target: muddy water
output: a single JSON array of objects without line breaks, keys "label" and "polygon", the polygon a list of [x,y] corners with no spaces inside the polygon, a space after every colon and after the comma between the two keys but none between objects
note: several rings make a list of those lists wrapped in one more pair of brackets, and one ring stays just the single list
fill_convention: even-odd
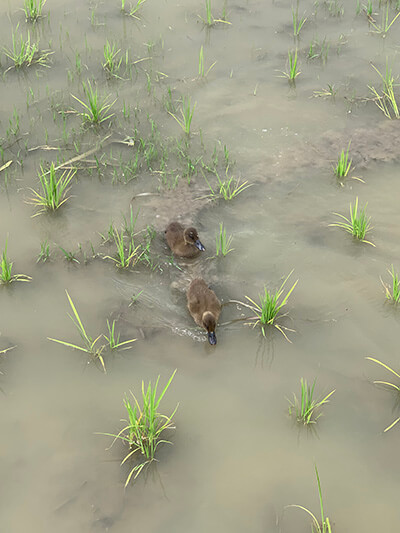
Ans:
[{"label": "muddy water", "polygon": [[[383,70],[387,56],[397,76],[398,20],[385,39],[370,32],[365,14],[356,15],[355,2],[343,2],[344,16],[332,17],[327,4],[300,3],[299,12],[308,17],[298,42],[300,70],[295,89],[279,76],[293,43],[291,2],[227,2],[227,19],[233,23],[205,29],[198,15],[205,16],[203,3],[150,0],[143,5],[139,21],[122,15],[116,3],[47,1],[44,18],[30,33],[40,39],[42,48],[54,51],[49,69],[8,70],[0,86],[0,111],[3,163],[14,162],[1,172],[0,221],[2,250],[6,237],[15,272],[32,275],[33,281],[0,288],[0,349],[18,346],[1,357],[1,530],[9,532],[97,531],[194,532],[214,531],[309,532],[307,514],[285,506],[298,503],[319,514],[314,463],[320,471],[325,507],[336,531],[395,531],[400,525],[397,491],[398,428],[381,433],[397,416],[394,397],[370,383],[388,377],[364,358],[373,355],[398,370],[398,313],[386,303],[379,276],[388,281],[386,270],[392,263],[399,269],[398,154],[399,125],[386,119],[368,97],[368,85],[381,86],[370,61]],[[119,143],[138,130],[141,137],[150,135],[148,113],[168,147],[183,139],[179,126],[162,106],[169,86],[175,106],[183,94],[197,102],[192,125],[191,154],[210,162],[214,148],[229,147],[230,173],[254,184],[230,204],[203,199],[208,189],[200,170],[188,181],[182,176],[175,188],[162,183],[158,166],[140,168],[136,177],[124,185],[118,161],[130,159],[132,149]],[[167,414],[179,403],[172,445],[159,448],[158,462],[124,492],[123,486],[128,470],[119,466],[125,450],[95,432],[117,432],[121,427],[123,393],[140,390],[141,380],[167,379],[176,368],[177,374],[163,404]],[[275,289],[292,269],[299,282],[291,298],[285,324],[292,344],[273,330],[265,342],[257,331],[232,320],[247,313],[233,305],[224,306],[216,349],[211,349],[186,312],[184,290],[192,276],[204,275],[224,302],[258,296],[265,284]],[[130,272],[121,272],[100,258],[114,251],[101,237],[112,222],[119,228],[131,205],[138,213],[137,230],[152,224],[158,233],[151,246],[158,266],[153,272],[143,265]],[[41,163],[67,161],[92,149],[102,139],[103,145],[79,162],[69,200],[58,215],[32,217],[36,209],[27,203]],[[47,336],[77,343],[80,339],[68,317],[67,289],[92,337],[106,330],[106,319],[115,319],[123,339],[137,338],[133,349],[105,356],[107,375],[81,353],[47,341]],[[337,389],[313,433],[300,429],[287,415],[287,397],[298,394],[300,378],[316,379],[320,394]],[[173,217],[196,224],[207,251],[198,261],[172,263],[161,234],[167,222]],[[103,94],[113,95],[115,117],[98,129],[82,128],[71,93],[82,99],[82,81],[95,80]],[[345,214],[357,195],[372,217],[374,247],[354,242],[348,235],[330,226],[336,212]],[[113,41],[135,61],[146,58],[120,80],[108,80],[101,67],[105,39]],[[11,45],[11,29],[28,30],[18,4],[2,2],[0,22],[3,47]],[[356,177],[339,184],[333,176],[332,165],[351,138]],[[213,260],[215,233],[222,221],[233,238],[234,251],[222,260]],[[327,61],[305,60],[311,39],[330,42]],[[203,45],[207,67],[217,60],[206,81],[197,79],[199,46]],[[50,242],[51,262],[36,263],[41,241]],[[335,99],[313,95],[333,83],[337,92]],[[15,107],[20,119],[18,132],[7,134]],[[59,246],[75,253],[79,263],[66,263]],[[224,4],[213,2],[214,17],[219,18]],[[11,65],[2,56],[2,73]],[[176,159],[169,166],[182,174]],[[76,70],[77,53],[81,61],[81,73]]]}]

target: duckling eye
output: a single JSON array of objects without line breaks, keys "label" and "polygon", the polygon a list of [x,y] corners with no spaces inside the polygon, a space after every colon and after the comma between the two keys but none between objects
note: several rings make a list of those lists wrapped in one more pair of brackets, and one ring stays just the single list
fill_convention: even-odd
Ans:
[{"label": "duckling eye", "polygon": [[190,232],[189,235],[190,238],[194,239],[194,233],[192,232]]}]

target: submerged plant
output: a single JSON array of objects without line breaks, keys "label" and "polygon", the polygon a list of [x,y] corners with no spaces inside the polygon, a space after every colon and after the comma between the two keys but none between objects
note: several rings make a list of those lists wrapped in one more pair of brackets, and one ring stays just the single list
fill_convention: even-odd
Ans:
[{"label": "submerged plant", "polygon": [[110,326],[108,318],[107,320],[108,336],[104,334],[103,336],[107,342],[108,347],[111,351],[121,349],[121,348],[125,350],[130,348],[133,346],[129,346],[138,339],[133,339],[121,342],[120,341],[120,333],[115,334],[115,319]]},{"label": "submerged plant", "polygon": [[323,413],[315,414],[324,404],[329,403],[329,398],[334,394],[335,390],[332,391],[321,400],[314,400],[314,390],[316,381],[315,379],[311,387],[308,385],[306,379],[301,378],[301,389],[300,400],[293,392],[293,401],[289,401],[289,413],[290,415],[294,414],[298,422],[301,422],[305,425],[316,423],[317,420]]},{"label": "submerged plant", "polygon": [[223,226],[223,223],[220,223],[219,231],[216,235],[216,256],[226,256],[229,252],[234,251],[230,247],[233,237],[228,235],[228,238],[226,234],[226,230]]},{"label": "submerged plant", "polygon": [[108,40],[104,46],[104,58],[103,69],[107,71],[111,76],[118,77],[118,73],[120,69],[122,61],[122,57],[118,57],[122,49],[116,49],[115,42],[111,45]]},{"label": "submerged plant", "polygon": [[340,178],[346,177],[350,170],[351,169],[352,159],[349,160],[349,150],[351,141],[350,141],[347,148],[346,153],[343,149],[338,159],[338,163],[337,164],[334,168],[336,176]]},{"label": "submerged plant", "polygon": [[5,244],[5,248],[2,253],[1,257],[0,266],[0,284],[6,284],[10,283],[14,281],[31,281],[32,278],[29,276],[21,274],[12,274],[13,262],[10,261],[7,255],[8,241],[8,237]]},{"label": "submerged plant", "polygon": [[182,116],[182,120],[180,119],[174,114],[170,112],[169,113],[177,122],[185,133],[186,135],[190,136],[190,131],[193,114],[196,106],[196,102],[191,108],[191,101],[190,97],[182,97],[182,103],[180,111]]},{"label": "submerged plant", "polygon": [[384,76],[372,63],[371,65],[377,73],[382,81],[382,95],[372,86],[368,86],[368,87],[374,96],[374,101],[378,108],[383,112],[386,117],[390,119],[394,118],[399,119],[400,117],[400,113],[395,93],[393,89],[399,85],[395,82],[398,78],[395,79],[392,74],[392,70],[387,61],[386,62],[386,71]]},{"label": "submerged plant", "polygon": [[42,13],[42,9],[47,0],[24,0],[24,10],[27,21],[31,22],[35,22],[41,17]]},{"label": "submerged plant", "polygon": [[115,437],[110,447],[119,439],[129,446],[129,451],[121,463],[121,465],[128,461],[137,451],[142,456],[142,460],[140,460],[131,469],[125,483],[125,488],[129,483],[131,478],[136,479],[145,466],[156,460],[155,456],[158,446],[163,443],[172,443],[161,436],[166,430],[175,429],[172,419],[176,412],[178,405],[169,416],[161,414],[158,410],[161,401],[168,389],[176,372],[176,369],[157,398],[157,392],[160,376],[158,376],[154,386],[150,381],[146,389],[142,380],[142,401],[140,405],[135,395],[130,390],[133,401],[126,395],[123,401],[128,414],[127,424],[117,435],[108,433],[101,434]]},{"label": "submerged plant", "polygon": [[312,533],[331,533],[332,531],[329,518],[325,516],[322,497],[322,493],[320,481],[318,471],[315,465],[315,469],[317,481],[320,506],[321,518],[319,521],[314,514],[306,508],[302,506],[293,504],[286,507],[293,507],[298,508],[306,512],[312,519]]},{"label": "submerged plant", "polygon": [[69,198],[67,194],[69,190],[69,185],[77,170],[71,170],[62,172],[60,175],[58,174],[53,162],[52,162],[48,171],[45,171],[43,167],[40,167],[39,178],[42,190],[41,193],[31,189],[35,196],[28,202],[41,208],[40,211],[32,216],[36,216],[46,211],[54,211],[61,207]]},{"label": "submerged plant", "polygon": [[297,62],[298,60],[298,52],[297,47],[294,52],[288,50],[288,61],[286,71],[279,71],[284,75],[280,77],[286,77],[291,85],[295,86],[295,81],[298,75],[302,72],[298,70]]},{"label": "submerged plant", "polygon": [[44,241],[40,243],[41,249],[36,261],[37,263],[41,261],[44,262],[48,261],[50,258],[50,247],[47,240]]},{"label": "submerged plant", "polygon": [[264,290],[264,294],[260,294],[259,297],[260,302],[259,304],[246,295],[245,298],[252,304],[248,306],[255,314],[255,316],[250,318],[254,323],[253,327],[256,327],[260,323],[263,336],[265,336],[265,328],[268,326],[274,326],[282,333],[287,340],[289,340],[283,330],[283,327],[276,323],[278,319],[286,315],[279,314],[282,309],[287,303],[290,296],[299,281],[297,279],[284,297],[284,290],[286,283],[293,272],[292,270],[278,289],[274,291],[269,291],[265,286]]},{"label": "submerged plant", "polygon": [[350,203],[350,218],[346,218],[345,216],[338,213],[334,213],[334,214],[344,220],[339,222],[330,224],[330,226],[334,226],[342,228],[359,240],[375,247],[373,243],[365,239],[366,234],[372,229],[370,223],[371,217],[367,217],[366,213],[367,203],[358,213],[358,196],[353,207]]},{"label": "submerged plant", "polygon": [[389,2],[388,2],[385,10],[382,11],[381,23],[379,24],[375,23],[370,17],[369,22],[374,29],[373,32],[383,36],[381,37],[386,37],[387,33],[391,27],[400,15],[400,10],[390,22],[389,15]]},{"label": "submerged plant", "polygon": [[99,98],[97,88],[94,90],[89,80],[87,84],[83,83],[83,89],[88,102],[84,102],[72,94],[71,96],[83,106],[84,111],[77,114],[83,117],[84,121],[94,124],[100,124],[113,116],[113,113],[108,113],[110,109],[116,101],[116,98],[113,102],[109,103],[110,95],[109,95],[102,99]]},{"label": "submerged plant", "polygon": [[215,65],[216,61],[205,71],[204,60],[204,56],[203,45],[201,45],[199,56],[198,76],[202,78],[206,78],[208,74]]},{"label": "submerged plant", "polygon": [[209,28],[218,23],[220,23],[231,24],[231,23],[225,20],[225,9],[224,7],[224,12],[222,18],[220,19],[215,19],[212,14],[211,9],[211,0],[205,0],[205,4],[206,14],[205,18],[204,18],[200,16],[199,17],[203,22]]},{"label": "submerged plant", "polygon": [[131,4],[128,11],[125,11],[125,0],[121,0],[121,10],[126,13],[130,16],[137,19],[140,18],[136,15],[140,8],[145,2],[147,0],[136,0],[136,4]]},{"label": "submerged plant", "polygon": [[298,37],[302,28],[305,23],[307,19],[308,18],[304,16],[299,18],[298,11],[298,2],[295,10],[293,6],[292,5],[292,10],[293,30],[293,36]]},{"label": "submerged plant", "polygon": [[[379,360],[371,357],[366,357],[366,359],[371,361],[381,366],[387,370],[397,378],[400,380],[400,374],[395,371],[387,365]],[[396,385],[395,383],[388,382],[386,381],[376,380],[372,383],[390,387],[388,388],[397,392],[395,393],[400,393],[400,385]],[[397,419],[384,429],[384,433],[388,431],[392,428],[400,421],[400,416]]]},{"label": "submerged plant", "polygon": [[386,298],[396,304],[400,302],[400,281],[398,273],[394,271],[394,268],[392,264],[391,270],[387,270],[392,279],[392,287],[388,286],[384,283],[382,279],[381,280],[383,286],[384,286],[386,294]]}]

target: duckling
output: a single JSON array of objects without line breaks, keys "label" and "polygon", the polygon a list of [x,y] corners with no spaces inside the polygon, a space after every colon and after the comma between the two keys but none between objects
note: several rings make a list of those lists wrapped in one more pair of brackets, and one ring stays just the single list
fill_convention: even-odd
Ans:
[{"label": "duckling", "polygon": [[208,340],[211,345],[215,345],[217,342],[215,331],[216,326],[221,310],[221,304],[214,292],[210,289],[202,278],[196,278],[191,283],[187,291],[187,303],[189,311],[194,320],[199,326],[204,328],[207,332]]},{"label": "duckling", "polygon": [[197,231],[194,227],[184,228],[179,222],[171,222],[167,227],[165,231],[167,243],[174,254],[181,257],[192,258],[197,256],[200,252],[205,250],[205,248],[199,239]]}]

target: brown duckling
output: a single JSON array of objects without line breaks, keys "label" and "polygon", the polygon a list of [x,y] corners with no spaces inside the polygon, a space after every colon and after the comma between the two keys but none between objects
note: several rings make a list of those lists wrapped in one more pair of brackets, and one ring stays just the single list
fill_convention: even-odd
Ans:
[{"label": "brown duckling", "polygon": [[207,332],[208,340],[211,345],[215,345],[217,342],[215,330],[221,310],[221,304],[214,292],[208,287],[204,280],[200,278],[196,278],[191,283],[187,291],[187,303],[189,311],[194,320],[199,326],[204,328]]},{"label": "brown duckling", "polygon": [[184,228],[179,222],[171,222],[167,227],[165,231],[167,243],[174,254],[181,257],[192,258],[197,256],[200,252],[205,250],[205,248],[199,239],[197,231],[194,227]]}]

